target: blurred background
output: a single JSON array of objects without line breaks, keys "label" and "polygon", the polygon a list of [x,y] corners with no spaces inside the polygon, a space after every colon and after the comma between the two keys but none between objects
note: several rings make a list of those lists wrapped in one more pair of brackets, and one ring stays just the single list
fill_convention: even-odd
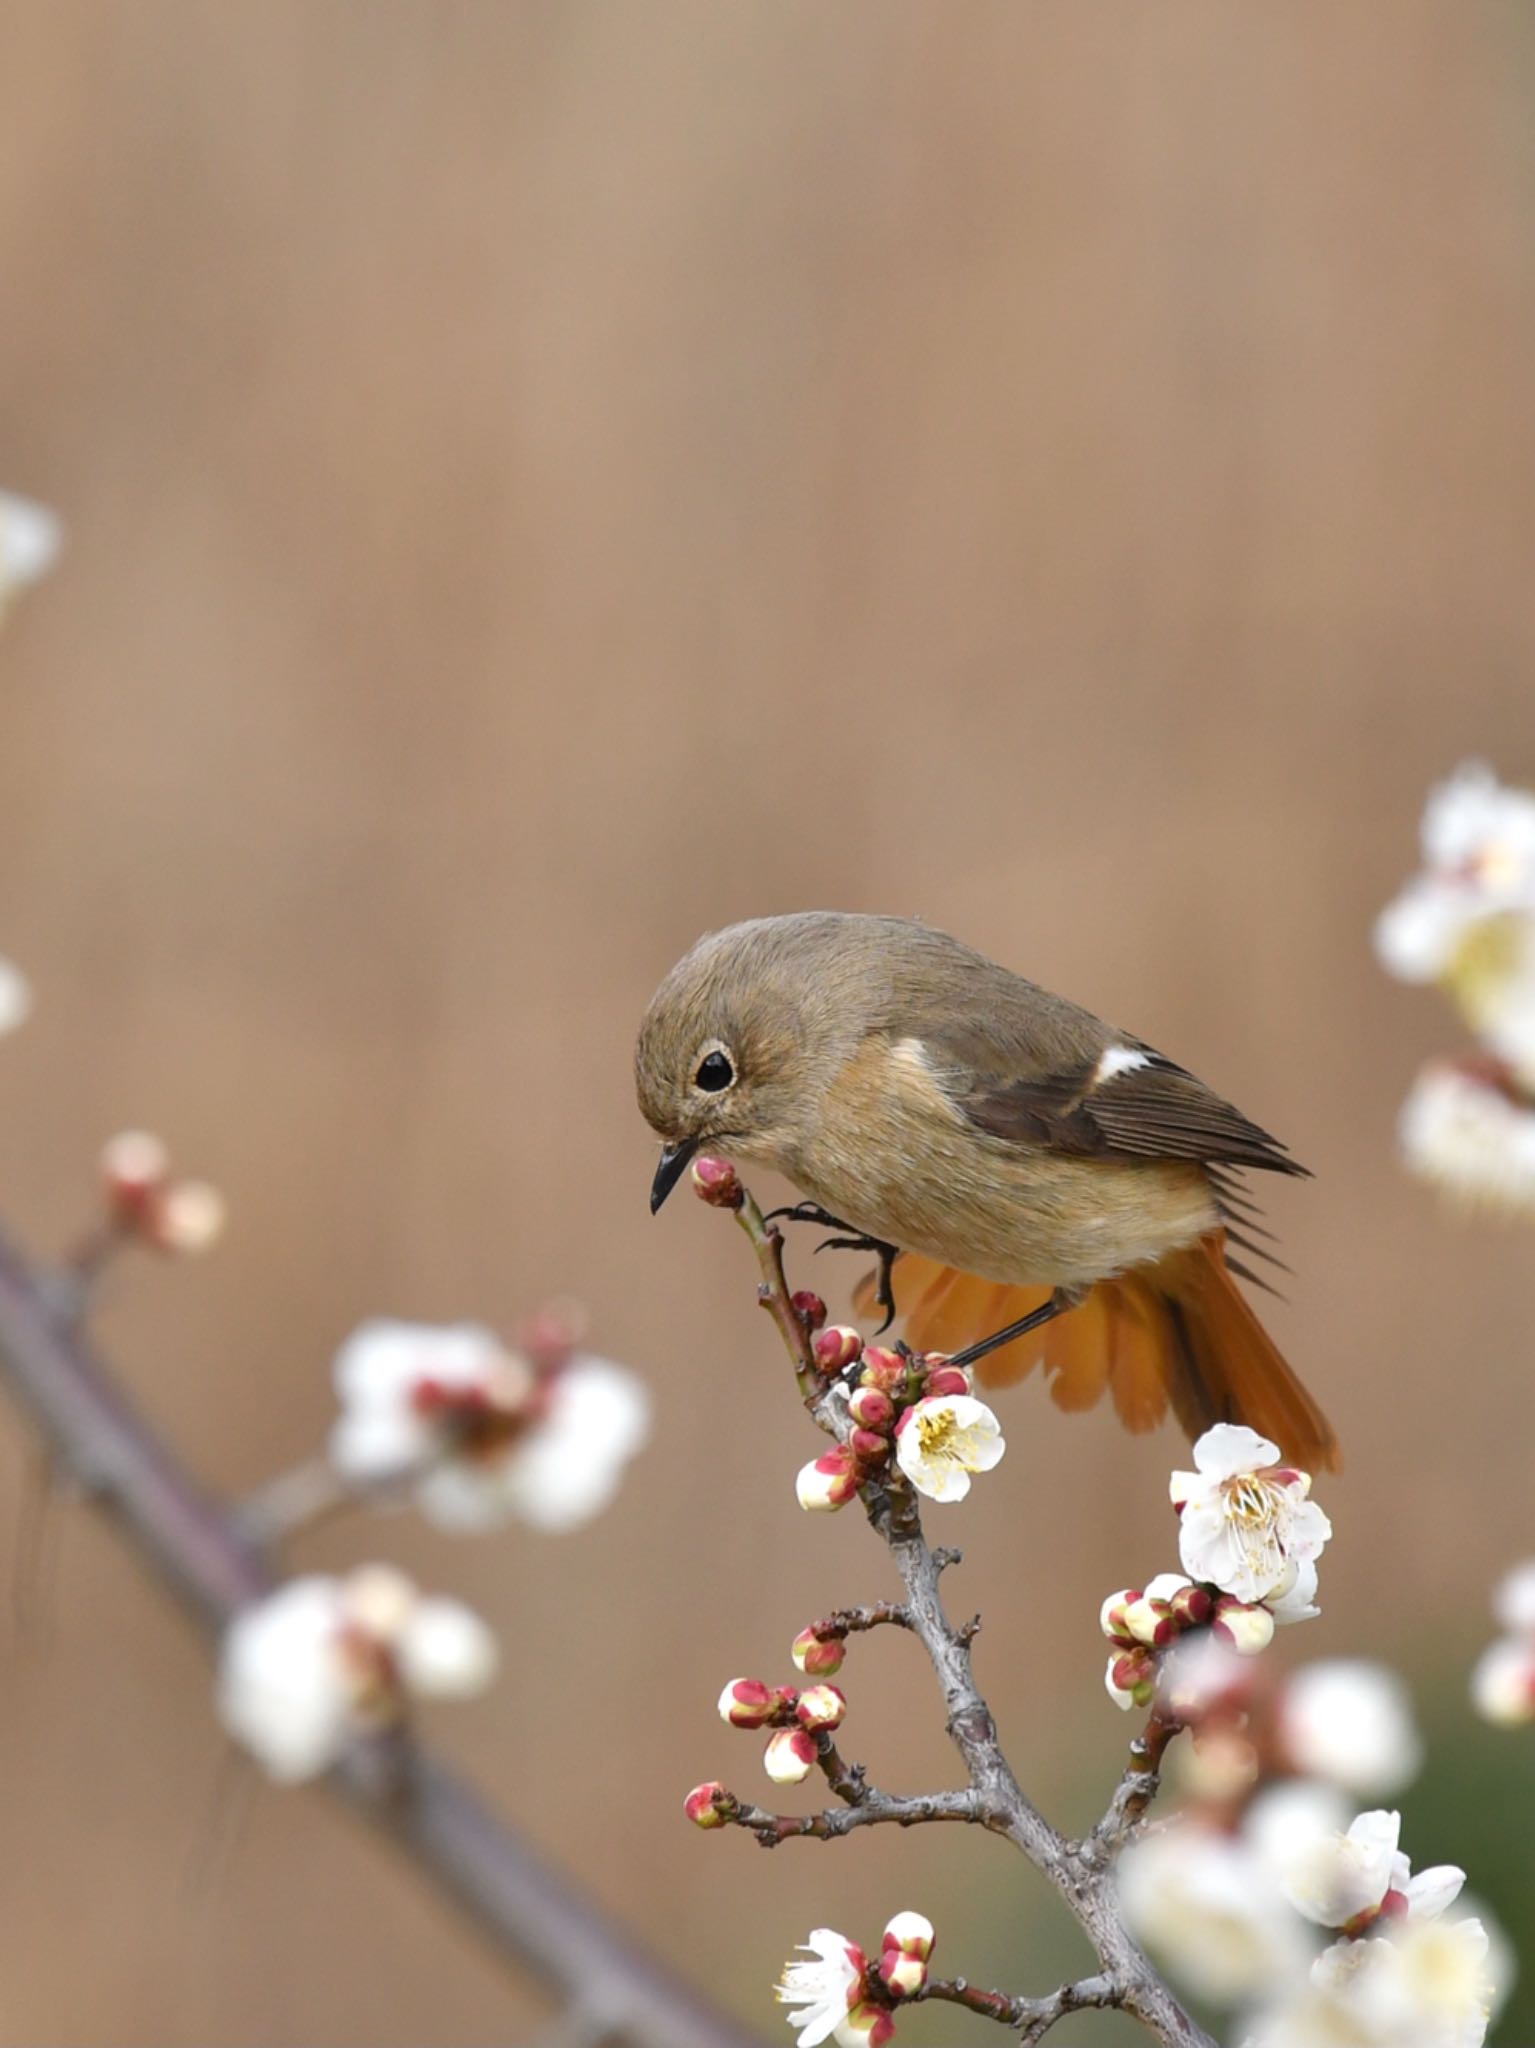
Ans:
[{"label": "blurred background", "polygon": [[[497,1692],[430,1725],[520,1825],[662,1951],[772,2037],[771,1979],[812,1924],[871,1937],[897,1907],[933,1916],[950,1970],[1035,1991],[1085,1959],[1030,1872],[997,1844],[941,1829],[780,1850],[688,1829],[679,1799],[701,1777],[756,1784],[756,1743],[715,1719],[718,1686],[738,1671],[785,1679],[792,1634],[827,1607],[890,1591],[887,1562],[855,1521],[802,1517],[790,1489],[808,1440],[738,1238],[688,1201],[646,1214],[654,1147],[631,1101],[631,1035],[655,981],[701,930],[750,914],[823,905],[921,914],[1162,1045],[1288,1139],[1317,1180],[1263,1190],[1297,1276],[1270,1321],[1343,1433],[1320,1620],[1284,1654],[1381,1653],[1410,1673],[1435,1747],[1406,1829],[1417,1861],[1452,1857],[1525,1944],[1535,1750],[1473,1722],[1464,1691],[1494,1575],[1533,1547],[1530,1240],[1453,1221],[1396,1166],[1394,1116],[1419,1057],[1461,1035],[1436,998],[1387,983],[1370,956],[1370,921],[1412,865],[1424,788],[1468,753],[1535,773],[1535,31],[1524,7],[1418,0],[1372,9],[547,4],[14,0],[0,18],[0,482],[60,508],[68,553],[8,625],[0,662],[0,944],[36,982],[37,1016],[0,1056],[0,1171],[8,1223],[51,1251],[86,1217],[101,1138],[146,1123],[229,1195],[228,1240],[196,1267],[138,1263],[113,1285],[99,1328],[137,1393],[213,1486],[238,1493],[313,1452],[330,1422],[329,1358],[365,1314],[514,1321],[556,1290],[589,1304],[594,1344],[652,1380],[658,1432],[610,1514],[578,1536],[453,1542],[408,1517],[343,1522],[295,1547],[310,1568],[387,1554],[483,1608],[510,1651]],[[255,1789],[231,1811],[203,1651],[102,1526],[62,1506],[46,1645],[10,1633],[0,1694],[0,2041],[467,2044],[533,2036],[542,2006],[320,1796]],[[1033,1382],[1008,1397],[1005,1471],[941,1523],[970,1553],[952,1597],[987,1616],[977,1667],[1028,1789],[1067,1824],[1095,1813],[1119,1768],[1126,1727],[1101,1696],[1100,1595],[1174,1561],[1165,1478],[1182,1445],[1057,1412]],[[953,1782],[935,1687],[909,1643],[859,1643],[845,1748],[895,1789]],[[0,1412],[0,1565],[18,1552],[32,1441]],[[859,1263],[805,1263],[839,1305]],[[930,2009],[901,2022],[916,2045],[960,2031]],[[210,1881],[188,1884],[211,1827],[228,1833]],[[1061,2040],[1122,2038],[1086,2015]]]}]

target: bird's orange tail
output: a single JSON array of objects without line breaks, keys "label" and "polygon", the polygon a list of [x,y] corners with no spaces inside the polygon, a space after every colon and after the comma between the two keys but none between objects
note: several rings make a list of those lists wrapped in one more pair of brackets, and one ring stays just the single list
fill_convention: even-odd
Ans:
[{"label": "bird's orange tail", "polygon": [[[1087,1409],[1107,1392],[1123,1425],[1136,1433],[1154,1428],[1170,1407],[1191,1440],[1218,1421],[1244,1423],[1276,1442],[1287,1461],[1309,1471],[1338,1467],[1338,1443],[1329,1422],[1275,1347],[1225,1264],[1223,1232],[1217,1231],[1157,1263],[1098,1283],[1080,1305],[979,1363],[977,1377],[988,1387],[1011,1385],[1041,1363],[1055,1403],[1065,1410]],[[917,1349],[955,1351],[1026,1315],[1046,1300],[1048,1291],[989,1283],[909,1252],[894,1267],[907,1340]],[[860,1311],[873,1308],[872,1277],[858,1290]]]}]

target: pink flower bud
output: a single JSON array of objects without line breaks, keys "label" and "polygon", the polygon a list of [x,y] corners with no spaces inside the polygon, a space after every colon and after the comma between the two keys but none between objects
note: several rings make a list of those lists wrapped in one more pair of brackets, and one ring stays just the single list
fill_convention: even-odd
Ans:
[{"label": "pink flower bud", "polygon": [[1209,1621],[1213,1610],[1213,1599],[1207,1588],[1197,1585],[1189,1585],[1173,1595],[1169,1604],[1180,1629],[1201,1626]]},{"label": "pink flower bud", "polygon": [[687,1818],[700,1828],[707,1829],[723,1827],[738,1805],[736,1799],[718,1781],[709,1781],[694,1788],[685,1798],[684,1809]]},{"label": "pink flower bud", "polygon": [[1244,1656],[1256,1655],[1268,1646],[1272,1639],[1275,1627],[1274,1618],[1267,1608],[1260,1605],[1247,1605],[1225,1595],[1215,1604],[1212,1633]]},{"label": "pink flower bud", "polygon": [[921,1914],[908,1910],[897,1914],[887,1923],[882,1940],[882,1950],[894,1948],[925,1961],[930,1957],[936,1938],[932,1924]]},{"label": "pink flower bud", "polygon": [[800,1469],[796,1483],[796,1492],[801,1506],[808,1511],[834,1511],[844,1506],[857,1492],[857,1479],[853,1454],[844,1446],[840,1445]]},{"label": "pink flower bud", "polygon": [[1123,1610],[1125,1629],[1134,1640],[1149,1647],[1163,1647],[1175,1639],[1178,1629],[1168,1602],[1143,1596],[1128,1603]]},{"label": "pink flower bud", "polygon": [[1148,1703],[1154,1692],[1157,1672],[1156,1661],[1143,1650],[1130,1651],[1110,1660],[1109,1681],[1112,1690],[1128,1696],[1137,1704]]},{"label": "pink flower bud", "polygon": [[840,1725],[846,1713],[846,1700],[841,1690],[833,1685],[822,1683],[807,1688],[800,1694],[796,1711],[798,1720],[805,1729],[831,1731]]},{"label": "pink flower bud", "polygon": [[1132,1588],[1119,1591],[1103,1600],[1100,1610],[1100,1626],[1104,1635],[1113,1641],[1128,1645],[1135,1640],[1130,1634],[1126,1618],[1129,1607],[1143,1597],[1140,1590]]},{"label": "pink flower bud", "polygon": [[893,2016],[884,2007],[865,2002],[853,2008],[838,2026],[835,2037],[843,2048],[883,2048],[893,2038],[895,2027]]},{"label": "pink flower bud", "polygon": [[897,1949],[888,1949],[882,1954],[878,1967],[878,1975],[887,1988],[897,1997],[909,1996],[923,1988],[927,1978],[927,1964],[921,1958],[903,1953]]},{"label": "pink flower bud", "polygon": [[810,1331],[818,1331],[824,1324],[828,1313],[825,1301],[811,1290],[796,1290],[791,1297],[791,1303],[801,1321]]},{"label": "pink flower bud", "polygon": [[868,1429],[856,1428],[851,1431],[848,1441],[848,1447],[860,1464],[876,1466],[888,1460],[893,1447],[889,1437]]},{"label": "pink flower bud", "polygon": [[969,1372],[963,1368],[944,1363],[930,1370],[926,1376],[925,1393],[929,1396],[954,1395],[969,1395],[972,1390],[972,1381]]},{"label": "pink flower bud", "polygon": [[859,1385],[849,1398],[849,1411],[853,1421],[865,1430],[888,1434],[895,1420],[894,1404],[886,1392],[874,1385]]},{"label": "pink flower bud", "polygon": [[863,1349],[863,1385],[876,1387],[890,1394],[896,1394],[904,1388],[908,1377],[908,1363],[901,1355],[885,1347],[868,1346]]},{"label": "pink flower bud", "polygon": [[100,1155],[99,1168],[109,1204],[124,1222],[136,1222],[143,1217],[151,1197],[166,1183],[170,1164],[168,1151],[161,1138],[144,1131],[125,1131],[108,1140]]},{"label": "pink flower bud", "polygon": [[830,1677],[840,1670],[846,1656],[845,1639],[838,1637],[822,1639],[813,1628],[807,1628],[797,1635],[791,1647],[791,1656],[798,1669],[813,1678]]},{"label": "pink flower bud", "polygon": [[764,1768],[768,1777],[776,1784],[790,1785],[802,1782],[816,1764],[818,1752],[814,1737],[803,1729],[795,1727],[776,1729],[770,1737],[764,1753]]},{"label": "pink flower bud", "polygon": [[691,1170],[691,1182],[698,1197],[708,1205],[730,1210],[739,1210],[743,1200],[743,1192],[734,1166],[728,1161],[704,1154],[694,1160]]},{"label": "pink flower bud", "polygon": [[822,1372],[829,1375],[841,1372],[860,1358],[864,1350],[863,1341],[858,1331],[848,1326],[837,1325],[824,1328],[814,1337],[812,1347],[815,1362]]},{"label": "pink flower bud", "polygon": [[730,1682],[721,1693],[717,1707],[721,1718],[736,1727],[754,1729],[764,1726],[772,1716],[778,1703],[776,1692],[759,1679],[742,1678]]}]

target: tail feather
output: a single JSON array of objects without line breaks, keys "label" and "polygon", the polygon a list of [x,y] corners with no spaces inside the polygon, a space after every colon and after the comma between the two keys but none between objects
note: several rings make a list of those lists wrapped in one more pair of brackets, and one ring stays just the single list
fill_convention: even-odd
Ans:
[{"label": "tail feather", "polygon": [[[1340,1449],[1330,1424],[1268,1335],[1228,1269],[1221,1230],[1159,1261],[1097,1284],[1079,1306],[979,1363],[978,1376],[986,1387],[1010,1386],[1040,1364],[1057,1405],[1072,1412],[1094,1406],[1107,1390],[1123,1425],[1135,1433],[1152,1429],[1170,1409],[1191,1440],[1217,1422],[1243,1422],[1277,1443],[1285,1457],[1307,1470],[1337,1469]],[[1047,1299],[1048,1290],[1010,1287],[977,1279],[915,1254],[902,1254],[895,1271],[907,1339],[919,1349],[952,1351],[1030,1313]],[[857,1297],[861,1310],[872,1304],[872,1282],[865,1282]]]}]

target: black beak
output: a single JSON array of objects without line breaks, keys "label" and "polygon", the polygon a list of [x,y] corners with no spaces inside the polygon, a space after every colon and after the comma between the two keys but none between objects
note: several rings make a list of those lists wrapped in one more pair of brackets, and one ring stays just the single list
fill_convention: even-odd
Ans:
[{"label": "black beak", "polygon": [[650,1209],[653,1216],[658,1211],[688,1166],[698,1148],[700,1140],[694,1136],[663,1147],[652,1184],[650,1196]]}]

